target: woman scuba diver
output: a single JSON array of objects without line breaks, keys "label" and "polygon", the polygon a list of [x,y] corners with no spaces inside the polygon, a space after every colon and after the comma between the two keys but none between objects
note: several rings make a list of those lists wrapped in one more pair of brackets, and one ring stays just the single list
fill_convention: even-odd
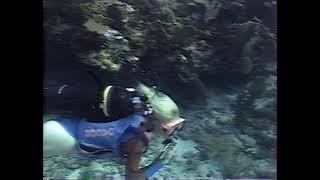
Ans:
[{"label": "woman scuba diver", "polygon": [[[185,119],[181,117],[177,106],[171,98],[164,94],[146,86],[140,82],[136,89],[130,88],[123,88],[115,86],[108,86],[99,93],[96,93],[97,101],[92,104],[94,111],[103,114],[105,118],[99,117],[83,117],[79,116],[67,117],[61,117],[45,122],[43,127],[44,133],[43,144],[44,156],[60,154],[77,153],[86,157],[92,157],[107,153],[111,153],[115,155],[126,159],[125,168],[125,177],[129,180],[135,180],[146,179],[151,176],[164,166],[163,155],[172,141],[172,135],[183,127]],[[142,155],[147,149],[152,136],[156,131],[165,136],[164,147],[158,157],[149,165],[139,169]],[[60,87],[60,93],[63,94],[66,87]]]}]

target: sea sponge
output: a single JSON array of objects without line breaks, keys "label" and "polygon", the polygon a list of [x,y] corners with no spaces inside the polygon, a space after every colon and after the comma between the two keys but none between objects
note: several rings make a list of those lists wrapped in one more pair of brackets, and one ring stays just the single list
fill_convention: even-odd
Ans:
[{"label": "sea sponge", "polygon": [[106,70],[110,72],[118,72],[121,68],[121,64],[114,60],[113,56],[109,54],[106,50],[101,50],[100,52],[96,53],[92,53],[85,58],[82,59],[83,63],[94,66],[98,66],[101,68]]}]

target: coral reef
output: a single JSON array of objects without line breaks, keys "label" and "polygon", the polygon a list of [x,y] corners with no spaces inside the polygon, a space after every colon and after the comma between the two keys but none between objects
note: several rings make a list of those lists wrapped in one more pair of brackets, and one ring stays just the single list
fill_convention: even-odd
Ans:
[{"label": "coral reef", "polygon": [[[66,51],[75,56],[77,60],[86,64],[100,67],[104,70],[117,74],[126,73],[140,73],[146,71],[156,72],[163,81],[171,80],[178,83],[183,77],[183,81],[192,81],[197,77],[199,81],[203,81],[201,77],[229,77],[235,79],[244,76],[249,76],[266,61],[275,61],[276,55],[275,36],[265,24],[265,18],[261,20],[252,17],[250,1],[219,1],[199,0],[171,1],[141,0],[137,1],[119,0],[72,1],[68,4],[47,0],[45,4],[45,26],[47,42],[50,46],[55,45],[57,51]],[[132,56],[138,59],[133,63],[127,60]],[[197,84],[205,84],[209,82],[202,82]],[[204,97],[200,92],[199,96]]]},{"label": "coral reef", "polygon": [[[168,156],[165,168],[156,174],[154,179],[161,178],[180,177],[183,173],[185,177],[242,178],[276,178],[277,104],[277,61],[276,1],[262,0],[104,0],[78,0],[64,1],[44,0],[45,56],[46,66],[54,72],[61,72],[59,66],[63,67],[75,64],[82,64],[78,67],[91,69],[95,73],[105,82],[122,85],[137,81],[157,86],[175,100],[181,108],[181,112],[188,121],[184,130],[178,136],[177,145]],[[120,176],[124,174],[122,165],[115,161],[95,160],[86,160],[75,156],[59,156],[44,158],[44,175],[53,178],[73,178],[100,177],[111,175]],[[161,140],[155,139],[143,159],[143,164],[148,164],[157,153]],[[55,113],[44,115],[44,121],[56,117]]]}]

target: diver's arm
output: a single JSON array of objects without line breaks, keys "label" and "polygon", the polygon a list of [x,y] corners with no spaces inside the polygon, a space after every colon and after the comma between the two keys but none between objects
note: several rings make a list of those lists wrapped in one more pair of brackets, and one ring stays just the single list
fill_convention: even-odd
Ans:
[{"label": "diver's arm", "polygon": [[144,143],[139,139],[133,139],[126,144],[127,146],[127,154],[126,175],[126,180],[145,180],[149,177],[150,177],[164,166],[164,164],[163,160],[159,157],[155,159],[152,163],[147,166],[143,168],[139,168],[140,164],[141,157],[145,149]]},{"label": "diver's arm", "polygon": [[145,180],[146,178],[143,170],[139,168],[142,155],[145,149],[144,143],[139,139],[135,138],[127,143],[126,145],[127,153],[127,161],[125,169],[126,173],[126,180]]},{"label": "diver's arm", "polygon": [[126,166],[126,180],[146,180],[146,178],[144,174],[143,170],[139,169],[140,162],[142,154],[135,153],[137,154],[132,153],[128,155],[128,160]]}]

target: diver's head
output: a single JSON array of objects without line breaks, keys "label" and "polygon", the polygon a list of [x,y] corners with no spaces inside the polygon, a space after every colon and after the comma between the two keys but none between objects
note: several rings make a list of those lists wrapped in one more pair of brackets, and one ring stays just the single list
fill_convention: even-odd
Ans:
[{"label": "diver's head", "polygon": [[138,92],[142,93],[146,96],[148,97],[148,102],[149,102],[151,106],[153,111],[152,116],[156,119],[158,124],[157,125],[158,129],[162,129],[160,130],[166,134],[164,135],[169,135],[173,134],[176,130],[178,130],[183,127],[183,122],[184,124],[185,119],[180,116],[180,113],[178,107],[174,101],[168,96],[165,94],[161,92],[159,92],[152,88],[150,88],[142,84],[139,84],[137,88]]}]

